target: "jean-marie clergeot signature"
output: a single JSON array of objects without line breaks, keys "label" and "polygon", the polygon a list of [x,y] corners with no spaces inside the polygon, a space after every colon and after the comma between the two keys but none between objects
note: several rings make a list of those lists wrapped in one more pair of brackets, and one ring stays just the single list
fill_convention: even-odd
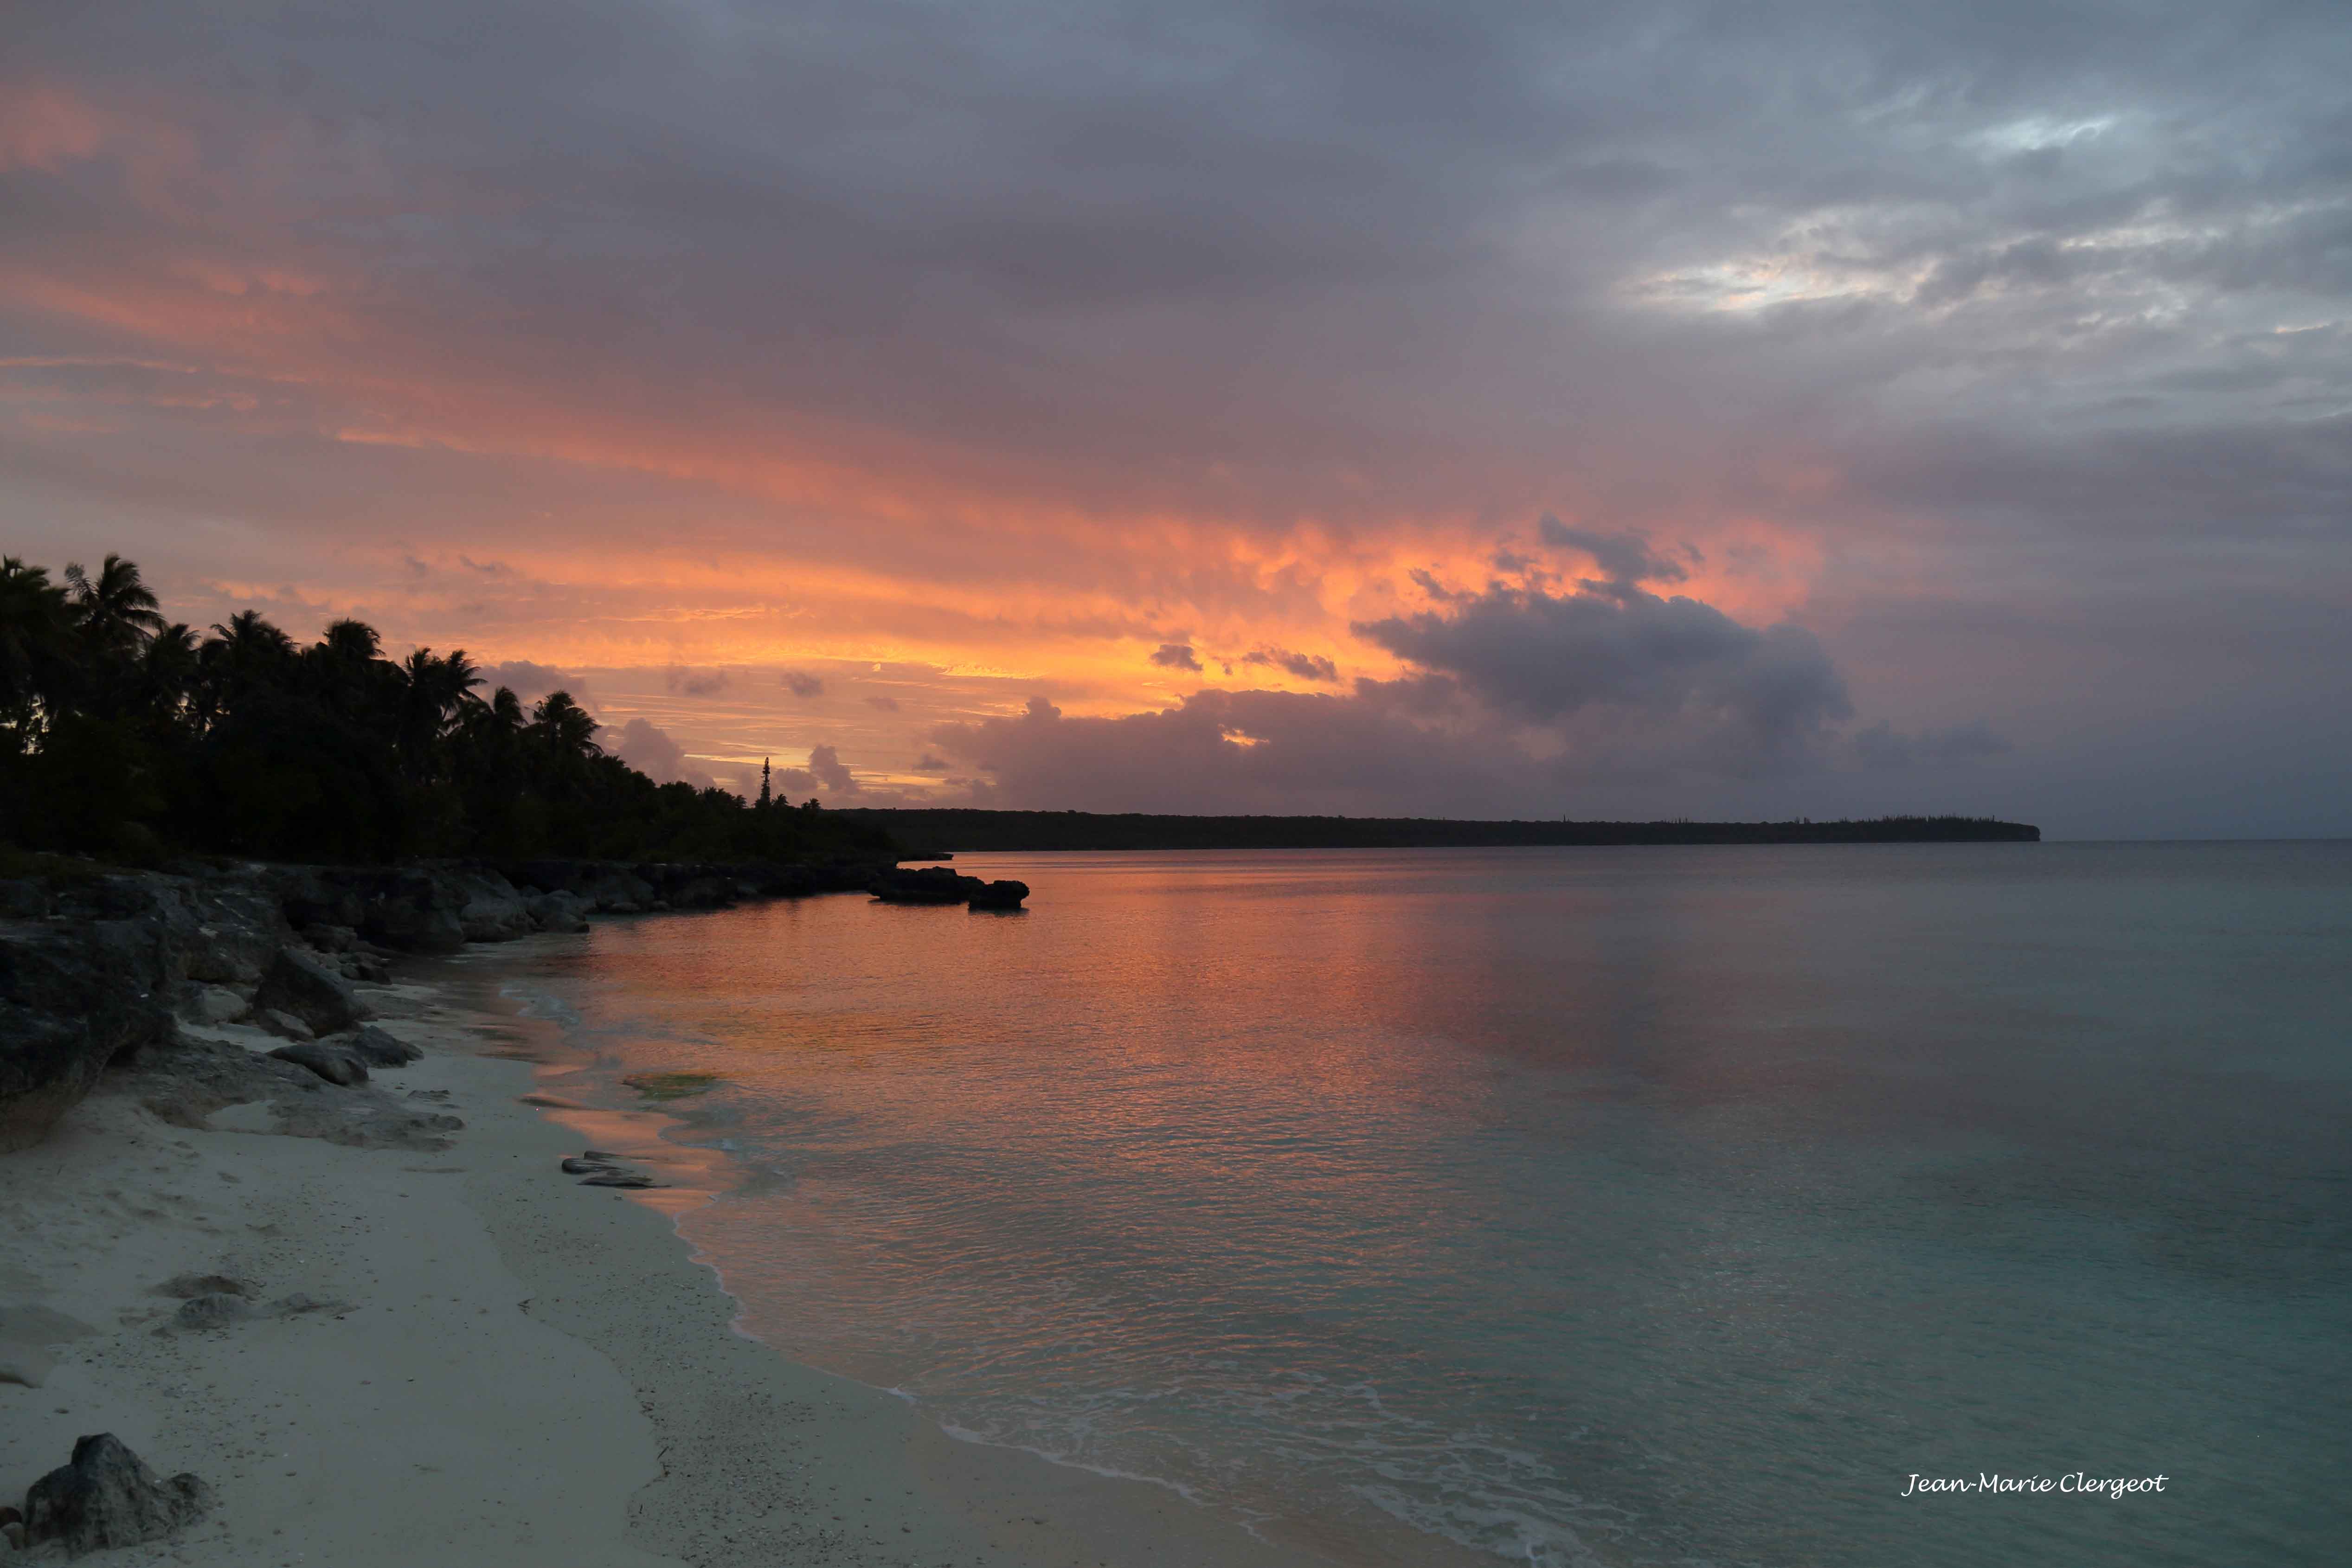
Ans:
[{"label": "jean-marie clergeot signature", "polygon": [[2035,1494],[2045,1493],[2103,1495],[2114,1500],[2136,1493],[2164,1492],[2168,1477],[2163,1475],[2137,1478],[2094,1478],[2080,1470],[2061,1477],[2028,1476],[2023,1477],[1980,1473],[1976,1479],[1932,1477],[1911,1473],[1901,1494],[1905,1497],[1935,1493]]}]

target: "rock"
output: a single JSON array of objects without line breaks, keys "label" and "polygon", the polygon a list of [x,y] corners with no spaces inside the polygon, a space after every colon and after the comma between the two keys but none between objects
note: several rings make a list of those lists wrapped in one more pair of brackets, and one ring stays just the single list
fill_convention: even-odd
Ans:
[{"label": "rock", "polygon": [[352,1029],[370,1016],[348,981],[310,956],[289,949],[282,948],[263,977],[253,1000],[257,1012],[281,1011],[300,1019],[316,1037]]},{"label": "rock", "polygon": [[43,919],[49,912],[49,900],[46,887],[38,881],[28,879],[0,879],[0,918],[19,919]]},{"label": "rock", "polygon": [[376,1026],[369,1025],[349,1034],[338,1035],[327,1043],[348,1049],[371,1068],[385,1068],[404,1066],[421,1059],[425,1054],[421,1048]]},{"label": "rock", "polygon": [[535,925],[521,898],[502,877],[467,873],[457,879],[457,889],[464,900],[457,913],[465,940],[484,942],[511,940],[531,932]]},{"label": "rock", "polygon": [[161,1482],[137,1456],[110,1433],[82,1436],[75,1445],[71,1461],[36,1480],[26,1497],[24,1531],[27,1549],[58,1542],[68,1557],[100,1549],[127,1547],[165,1536],[203,1517],[212,1505],[211,1489],[194,1474],[184,1473]]},{"label": "rock", "polygon": [[228,1023],[244,1015],[249,1006],[247,999],[223,985],[200,985],[184,1009],[184,1015],[194,1022],[212,1026]]},{"label": "rock", "polygon": [[987,881],[981,889],[972,893],[968,900],[969,907],[975,910],[1019,910],[1030,892],[1027,884],[1014,879]]},{"label": "rock", "polygon": [[131,1068],[110,1074],[106,1089],[133,1099],[163,1121],[181,1128],[210,1129],[211,1116],[230,1107],[249,1108],[261,1124],[240,1130],[313,1138],[350,1147],[427,1152],[446,1150],[464,1123],[457,1116],[401,1104],[370,1085],[330,1092],[330,1086],[307,1068],[249,1050],[234,1042],[194,1037],[178,1039],[169,1048],[142,1052]]},{"label": "rock", "polygon": [[299,1043],[311,1041],[316,1037],[310,1026],[299,1018],[281,1010],[268,1009],[256,1011],[255,1021],[269,1033]]},{"label": "rock", "polygon": [[351,926],[320,923],[313,923],[301,929],[302,938],[320,952],[341,954],[352,951],[358,940],[357,931]]},{"label": "rock", "polygon": [[184,1301],[173,1315],[172,1326],[187,1331],[198,1331],[224,1327],[250,1319],[254,1314],[254,1307],[242,1295],[229,1292],[218,1292],[196,1296]]},{"label": "rock", "polygon": [[223,1294],[249,1298],[259,1295],[259,1286],[251,1281],[218,1273],[204,1274],[187,1273],[173,1277],[154,1288],[155,1294],[184,1300]]},{"label": "rock", "polygon": [[63,1113],[90,1090],[110,1063],[175,1036],[166,998],[167,974],[154,943],[103,937],[96,928],[0,921],[0,1152],[27,1147],[42,1139]]},{"label": "rock", "polygon": [[341,1312],[349,1310],[351,1304],[338,1300],[319,1299],[303,1292],[293,1292],[269,1304],[268,1310],[271,1315],[283,1318],[320,1312]]},{"label": "rock", "polygon": [[650,1188],[657,1185],[651,1177],[639,1173],[608,1170],[586,1176],[579,1184],[604,1187],[638,1189]]},{"label": "rock", "polygon": [[460,951],[466,942],[465,929],[455,910],[422,908],[408,900],[390,900],[371,906],[363,931],[373,940],[399,952],[444,955]]},{"label": "rock", "polygon": [[869,886],[875,897],[885,902],[909,904],[940,904],[963,903],[984,890],[986,885],[979,878],[964,877],[946,868],[934,867],[911,869],[893,868],[880,872]]},{"label": "rock", "polygon": [[368,1065],[353,1049],[323,1041],[307,1041],[281,1047],[268,1054],[272,1058],[305,1068],[328,1082],[341,1087],[352,1087],[369,1081]]},{"label": "rock", "polygon": [[536,929],[541,931],[583,932],[588,929],[585,907],[582,900],[568,891],[557,891],[540,895],[526,900],[526,908]]},{"label": "rock", "polygon": [[567,1157],[561,1162],[561,1168],[565,1173],[579,1174],[591,1174],[608,1171],[614,1168],[607,1162],[577,1157]]}]

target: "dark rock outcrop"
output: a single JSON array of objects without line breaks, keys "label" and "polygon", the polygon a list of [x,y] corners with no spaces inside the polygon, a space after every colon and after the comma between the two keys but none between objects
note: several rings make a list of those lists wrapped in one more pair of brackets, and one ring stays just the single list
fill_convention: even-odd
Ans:
[{"label": "dark rock outcrop", "polygon": [[280,950],[263,976],[252,1002],[257,1012],[281,1011],[300,1020],[315,1037],[353,1029],[371,1015],[347,980],[310,956],[290,948]]},{"label": "dark rock outcrop", "polygon": [[963,903],[978,910],[1018,910],[1030,892],[1026,884],[1016,880],[986,881],[980,878],[960,874],[947,867],[897,868],[877,874],[869,889],[883,902],[915,904],[944,904]]},{"label": "dark rock outcrop", "polygon": [[26,1147],[41,1140],[67,1109],[82,1099],[116,1058],[171,1037],[174,1025],[163,994],[166,975],[155,945],[122,930],[127,921],[110,920],[79,926],[52,922],[0,922],[0,1151]]},{"label": "dark rock outcrop", "polygon": [[1014,879],[991,880],[968,899],[969,907],[977,910],[1008,910],[1021,909],[1030,891],[1026,883]]},{"label": "dark rock outcrop", "polygon": [[211,1489],[194,1474],[184,1473],[160,1481],[137,1456],[110,1433],[83,1436],[76,1443],[70,1462],[39,1478],[26,1494],[24,1526],[26,1547],[36,1549],[56,1542],[69,1558],[98,1550],[135,1545],[167,1535],[201,1518],[212,1505]]}]

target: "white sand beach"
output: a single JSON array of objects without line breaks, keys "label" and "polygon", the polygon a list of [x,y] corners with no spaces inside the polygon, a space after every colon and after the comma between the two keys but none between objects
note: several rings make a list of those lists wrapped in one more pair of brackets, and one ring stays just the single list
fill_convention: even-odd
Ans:
[{"label": "white sand beach", "polygon": [[[14,1501],[85,1434],[114,1432],[162,1476],[193,1471],[215,1492],[210,1515],[175,1536],[89,1561],[202,1565],[566,1564],[568,1568],[781,1564],[1273,1564],[1302,1562],[1152,1486],[1116,1481],[947,1437],[893,1396],[802,1366],[733,1331],[734,1305],[677,1236],[667,1212],[696,1200],[694,1152],[652,1142],[652,1125],[566,1111],[536,1090],[526,1025],[460,1006],[457,971],[367,993],[389,1029],[426,1050],[420,1062],[375,1073],[377,1088],[465,1121],[445,1152],[357,1148],[278,1132],[268,1103],[229,1106],[196,1127],[172,1125],[122,1093],[93,1094],[39,1147],[0,1157],[0,1299],[11,1312],[0,1359],[33,1383],[0,1380],[0,1498]],[[587,1186],[558,1169],[594,1133],[675,1184],[639,1194]],[[182,1302],[157,1287],[191,1274],[233,1279],[251,1294],[252,1314],[214,1328],[179,1327]],[[261,1051],[279,1043],[255,1031],[206,1030]]]}]

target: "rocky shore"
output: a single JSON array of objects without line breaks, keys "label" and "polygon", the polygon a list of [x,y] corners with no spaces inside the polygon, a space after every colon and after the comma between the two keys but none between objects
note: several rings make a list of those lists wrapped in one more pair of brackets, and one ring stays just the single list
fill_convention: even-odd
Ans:
[{"label": "rocky shore", "polygon": [[[1026,885],[873,864],[800,865],[622,864],[570,858],[508,863],[383,868],[236,867],[167,873],[103,872],[0,881],[0,1151],[31,1146],[111,1068],[142,1076],[161,1115],[197,1117],[273,1073],[299,1085],[303,1071],[341,1088],[361,1083],[386,1047],[360,1029],[369,1014],[351,986],[386,979],[399,956],[452,954],[470,944],[586,930],[590,915],[721,909],[750,900],[865,890],[892,901],[961,902],[985,909],[1019,909]],[[246,1064],[184,1037],[180,1024],[250,1023],[289,1041],[276,1066]]]},{"label": "rocky shore", "polygon": [[[567,1098],[561,1037],[499,1000],[500,938],[555,944],[594,908],[740,899],[714,868],[579,868],[539,883],[509,867],[352,872],[247,867],[176,876],[99,872],[0,889],[0,1006],[13,1150],[0,1161],[0,1561],[92,1560],[159,1568],[392,1568],[565,1563],[578,1568],[982,1565],[1280,1568],[1297,1562],[1161,1490],[947,1438],[898,1399],[801,1365],[732,1330],[736,1309],[708,1268],[692,1268],[668,1217],[740,1177],[724,1160],[667,1142],[659,1110],[591,1111]],[[468,942],[438,958],[395,942],[448,943],[449,916]]]}]

